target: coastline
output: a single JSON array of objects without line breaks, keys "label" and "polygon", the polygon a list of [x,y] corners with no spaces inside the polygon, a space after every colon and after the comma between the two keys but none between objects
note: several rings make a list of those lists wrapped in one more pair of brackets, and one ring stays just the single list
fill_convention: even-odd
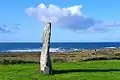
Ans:
[{"label": "coastline", "polygon": [[[54,62],[77,62],[84,61],[99,60],[111,60],[116,59],[120,60],[120,48],[105,48],[101,49],[95,49],[83,50],[79,51],[67,52],[50,52],[51,58],[53,63]],[[15,62],[19,61],[24,62],[32,62],[39,63],[40,56],[40,52],[1,52],[0,55],[0,61],[1,63],[7,60],[8,62],[8,63],[13,61]]]}]

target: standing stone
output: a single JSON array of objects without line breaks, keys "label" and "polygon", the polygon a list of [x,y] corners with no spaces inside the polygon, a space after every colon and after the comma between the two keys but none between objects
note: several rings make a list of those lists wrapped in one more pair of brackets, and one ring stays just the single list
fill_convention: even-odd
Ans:
[{"label": "standing stone", "polygon": [[40,68],[42,73],[45,74],[51,74],[52,72],[52,65],[50,56],[49,51],[50,42],[51,32],[51,23],[49,22],[47,22],[44,29],[43,36],[43,43],[41,52],[40,63]]}]

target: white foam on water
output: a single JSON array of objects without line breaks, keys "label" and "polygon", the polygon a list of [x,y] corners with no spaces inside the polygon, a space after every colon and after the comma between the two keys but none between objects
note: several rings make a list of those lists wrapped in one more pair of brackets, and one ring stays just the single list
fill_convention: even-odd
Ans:
[{"label": "white foam on water", "polygon": [[19,49],[15,50],[7,50],[3,52],[40,52],[42,50],[38,49],[29,49],[21,50],[23,49]]},{"label": "white foam on water", "polygon": [[[84,49],[76,48],[68,48],[70,49],[62,48],[50,48],[50,52],[66,52],[79,51]],[[38,48],[34,49],[18,49],[8,50],[0,51],[1,52],[40,52],[41,50],[41,48]],[[117,47],[103,47],[106,48],[112,48],[110,49],[114,48],[113,49]],[[119,46],[119,48],[120,48],[120,47]]]},{"label": "white foam on water", "polygon": [[[10,50],[0,51],[3,52],[40,52],[41,50],[41,48],[37,49],[20,49]],[[50,48],[50,52],[68,52],[75,51],[79,51],[81,49],[73,49],[75,48],[67,49],[62,48],[64,49],[58,48]]]},{"label": "white foam on water", "polygon": [[107,48],[112,48],[110,49],[114,48],[113,49],[118,47],[104,47]]}]

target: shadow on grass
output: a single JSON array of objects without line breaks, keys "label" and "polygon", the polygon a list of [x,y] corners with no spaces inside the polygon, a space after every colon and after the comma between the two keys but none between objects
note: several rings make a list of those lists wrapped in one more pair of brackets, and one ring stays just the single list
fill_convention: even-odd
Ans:
[{"label": "shadow on grass", "polygon": [[120,69],[71,69],[69,70],[53,70],[53,74],[62,74],[67,73],[80,72],[109,72],[120,71]]}]

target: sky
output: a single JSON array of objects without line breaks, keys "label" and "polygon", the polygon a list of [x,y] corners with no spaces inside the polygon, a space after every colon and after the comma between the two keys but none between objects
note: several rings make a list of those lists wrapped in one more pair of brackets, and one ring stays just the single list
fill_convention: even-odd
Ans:
[{"label": "sky", "polygon": [[42,42],[42,40],[43,30],[46,22],[49,21],[52,23],[52,29],[51,42],[120,42],[120,11],[119,6],[120,0],[1,0],[0,5],[0,42]]}]

